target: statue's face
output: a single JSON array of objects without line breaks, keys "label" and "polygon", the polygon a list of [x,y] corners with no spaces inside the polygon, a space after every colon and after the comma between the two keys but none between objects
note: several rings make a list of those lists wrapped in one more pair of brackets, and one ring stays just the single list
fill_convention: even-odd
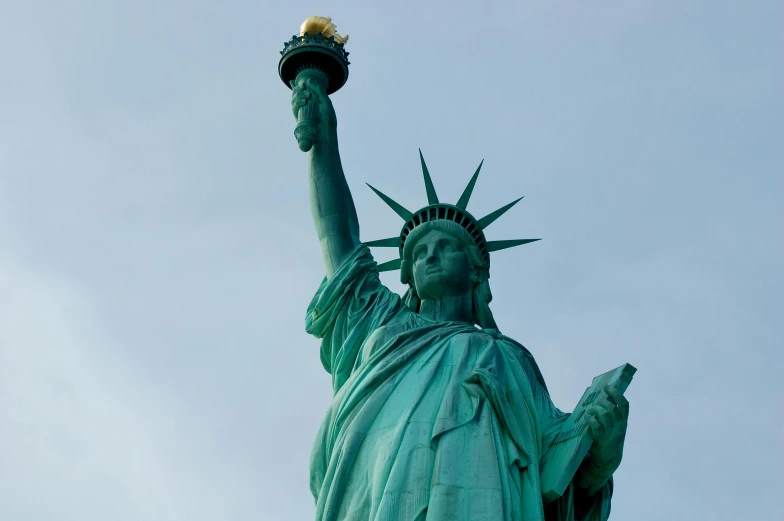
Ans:
[{"label": "statue's face", "polygon": [[447,296],[465,295],[471,288],[471,264],[467,249],[462,243],[452,236],[437,230],[433,230],[427,233],[415,246],[412,252],[413,273],[414,283],[418,296],[422,299],[437,299]]}]

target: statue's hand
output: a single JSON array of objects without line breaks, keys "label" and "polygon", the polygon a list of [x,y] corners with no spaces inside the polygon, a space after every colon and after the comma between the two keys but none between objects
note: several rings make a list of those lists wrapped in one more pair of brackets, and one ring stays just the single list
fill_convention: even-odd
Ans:
[{"label": "statue's hand", "polygon": [[295,80],[291,80],[292,94],[292,108],[295,119],[299,117],[299,110],[312,104],[317,104],[318,114],[318,130],[315,143],[330,144],[337,145],[337,124],[336,115],[331,101],[324,88],[323,84],[315,77],[302,74]]},{"label": "statue's hand", "polygon": [[629,402],[618,390],[610,386],[604,388],[605,393],[587,412],[587,420],[591,428],[594,439],[594,443],[591,449],[591,459],[594,466],[601,469],[608,475],[612,474],[620,465],[628,422],[629,410]]}]

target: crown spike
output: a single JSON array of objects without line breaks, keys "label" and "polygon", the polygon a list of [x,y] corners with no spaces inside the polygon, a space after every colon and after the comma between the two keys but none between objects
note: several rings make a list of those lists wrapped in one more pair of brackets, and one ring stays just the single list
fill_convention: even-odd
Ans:
[{"label": "crown spike", "polygon": [[402,263],[402,259],[398,258],[376,265],[376,271],[381,272],[391,271],[399,269]]},{"label": "crown spike", "polygon": [[521,239],[517,240],[508,240],[488,241],[486,244],[486,249],[488,253],[501,250],[518,246],[541,240],[542,239]]},{"label": "crown spike", "polygon": [[366,183],[373,191],[405,221],[410,220],[413,216],[412,212],[411,212],[378,190],[368,183]]},{"label": "crown spike", "polygon": [[484,160],[482,160],[479,165],[471,179],[456,204],[458,208],[465,210],[473,191],[476,182]]},{"label": "crown spike", "polygon": [[401,243],[401,239],[398,235],[390,238],[371,241],[363,243],[367,246],[372,247],[399,247]]},{"label": "crown spike", "polygon": [[502,207],[488,215],[478,220],[478,224],[483,230],[501,216],[523,198],[522,196],[516,200]]},{"label": "crown spike", "polygon": [[420,148],[419,148],[419,152],[421,163],[427,194],[428,202],[429,205],[438,204],[439,202],[434,186],[427,167]]}]

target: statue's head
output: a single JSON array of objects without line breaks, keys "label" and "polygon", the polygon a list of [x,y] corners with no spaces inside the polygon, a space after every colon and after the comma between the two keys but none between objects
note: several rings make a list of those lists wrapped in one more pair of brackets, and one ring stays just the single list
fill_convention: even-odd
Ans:
[{"label": "statue's head", "polygon": [[410,285],[405,300],[407,306],[416,312],[422,299],[435,300],[445,297],[460,296],[471,296],[474,322],[483,327],[495,327],[489,307],[491,296],[488,278],[488,267],[480,250],[473,238],[463,227],[453,221],[439,220],[425,223],[415,228],[409,235],[404,245],[401,266],[401,281]]},{"label": "statue's head", "polygon": [[421,300],[435,300],[448,296],[471,295],[474,322],[484,328],[496,327],[488,305],[492,298],[488,282],[489,276],[490,252],[528,243],[539,239],[526,239],[502,241],[486,241],[483,230],[520,200],[516,200],[480,219],[475,218],[465,210],[482,165],[477,170],[458,201],[455,205],[440,203],[428,171],[420,152],[429,205],[414,214],[371,186],[376,193],[406,221],[399,236],[365,243],[370,246],[395,246],[399,248],[400,258],[380,265],[377,270],[384,271],[400,268],[401,282],[409,286],[405,301],[407,307],[418,312]]}]

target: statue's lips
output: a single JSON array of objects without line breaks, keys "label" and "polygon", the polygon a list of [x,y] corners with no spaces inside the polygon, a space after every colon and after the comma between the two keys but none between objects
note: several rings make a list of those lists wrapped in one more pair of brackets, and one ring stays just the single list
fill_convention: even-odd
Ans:
[{"label": "statue's lips", "polygon": [[436,273],[438,273],[442,271],[440,267],[430,267],[425,270],[425,274]]}]

